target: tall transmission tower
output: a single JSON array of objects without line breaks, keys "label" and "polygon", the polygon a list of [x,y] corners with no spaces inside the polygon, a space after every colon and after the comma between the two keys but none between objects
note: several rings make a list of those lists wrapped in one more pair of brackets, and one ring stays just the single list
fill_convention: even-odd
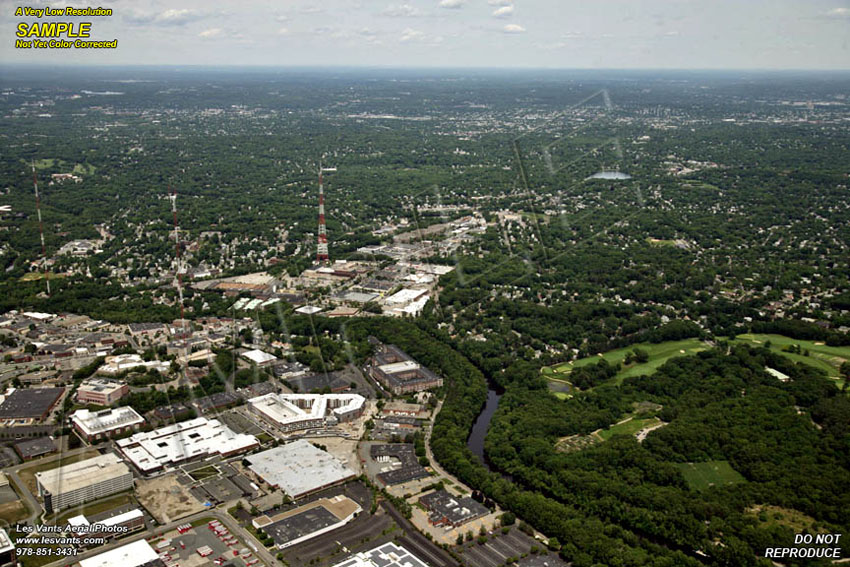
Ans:
[{"label": "tall transmission tower", "polygon": [[184,309],[182,289],[182,267],[180,249],[180,244],[177,211],[177,197],[176,190],[169,187],[172,206],[176,255],[175,284],[177,288],[180,307],[180,313],[181,325],[183,328],[183,334],[185,339],[185,324]]},{"label": "tall transmission tower", "polygon": [[42,218],[40,208],[40,199],[37,180],[36,170],[33,159],[32,164],[32,170],[37,212],[37,216],[39,224],[39,229],[41,245],[41,251],[44,277],[46,282],[47,296],[51,294],[50,284],[46,264],[46,251],[43,228]]},{"label": "tall transmission tower", "polygon": [[336,171],[336,168],[322,168],[321,163],[320,164],[318,175],[319,183],[319,204],[318,223],[317,246],[317,254],[316,258],[317,264],[326,264],[329,262],[328,243],[325,218],[324,199],[323,176],[323,171],[331,172]]}]

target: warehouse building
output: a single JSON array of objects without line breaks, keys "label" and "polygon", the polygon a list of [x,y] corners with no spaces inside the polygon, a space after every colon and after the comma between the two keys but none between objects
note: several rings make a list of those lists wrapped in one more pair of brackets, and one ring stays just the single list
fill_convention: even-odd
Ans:
[{"label": "warehouse building", "polygon": [[49,513],[108,496],[133,488],[133,476],[129,468],[117,455],[110,453],[50,470],[35,473],[39,495],[43,499],[46,512]]},{"label": "warehouse building", "polygon": [[332,498],[322,498],[270,518],[264,515],[254,519],[252,523],[255,528],[262,529],[272,538],[279,549],[284,549],[324,534],[343,526],[352,520],[362,509],[358,503],[343,495],[339,495]]},{"label": "warehouse building", "polygon": [[79,562],[79,567],[164,567],[164,563],[158,554],[144,538],[110,550]]},{"label": "warehouse building", "polygon": [[0,528],[0,566],[12,565],[16,565],[16,549],[14,544],[8,534],[4,529]]},{"label": "warehouse building", "polygon": [[43,421],[60,400],[65,391],[61,386],[51,388],[23,389],[16,389],[6,396],[0,407],[0,425],[28,425],[34,422]]},{"label": "warehouse building", "polygon": [[485,506],[470,497],[461,497],[455,496],[445,490],[438,490],[421,496],[419,502],[428,512],[430,523],[435,526],[457,527],[473,520],[487,515],[490,511]]},{"label": "warehouse building", "polygon": [[146,421],[134,409],[128,406],[109,409],[94,412],[84,409],[78,410],[70,416],[71,421],[78,434],[89,442],[101,440],[113,436],[129,433],[138,429]]},{"label": "warehouse building", "polygon": [[76,392],[76,399],[79,403],[86,404],[93,404],[105,406],[109,406],[117,402],[123,397],[128,394],[130,390],[128,385],[119,382],[97,378],[92,378],[82,382]]},{"label": "warehouse building", "polygon": [[378,344],[368,369],[369,375],[389,390],[395,395],[400,395],[441,387],[444,381],[429,369],[419,364],[406,353],[394,345]]},{"label": "warehouse building", "polygon": [[271,486],[279,488],[292,498],[296,499],[345,482],[357,476],[352,470],[329,454],[316,447],[306,440],[299,440],[291,443],[245,457],[251,471]]},{"label": "warehouse building", "polygon": [[176,465],[190,460],[216,455],[227,457],[248,451],[259,446],[258,440],[252,435],[236,433],[217,420],[208,420],[204,417],[200,417],[147,432],[141,432],[115,442],[121,453],[143,473],[148,474],[160,471],[166,467]]},{"label": "warehouse building", "polygon": [[[83,515],[76,516],[68,519],[67,524],[71,526],[73,531],[84,545],[95,542],[101,538],[109,539],[113,537],[122,536],[128,533],[145,528],[144,512],[137,508],[116,515],[99,520],[90,520]],[[113,530],[117,527],[125,530],[120,532]]]},{"label": "warehouse building", "polygon": [[429,567],[428,564],[412,554],[406,549],[393,542],[389,542],[367,551],[358,553],[332,567]]},{"label": "warehouse building", "polygon": [[285,394],[272,393],[251,399],[247,402],[254,413],[285,432],[318,428],[354,420],[361,416],[365,408],[365,398],[357,394]]},{"label": "warehouse building", "polygon": [[34,439],[31,439],[19,442],[14,445],[15,450],[24,461],[28,461],[57,451],[56,445],[51,437],[47,436]]}]

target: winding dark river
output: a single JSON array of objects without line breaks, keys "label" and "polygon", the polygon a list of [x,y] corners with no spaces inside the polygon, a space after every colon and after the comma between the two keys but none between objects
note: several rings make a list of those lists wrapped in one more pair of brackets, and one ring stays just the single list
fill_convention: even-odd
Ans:
[{"label": "winding dark river", "polygon": [[478,457],[482,464],[490,470],[492,470],[484,454],[484,440],[493,416],[498,407],[502,393],[498,391],[488,384],[488,393],[485,405],[474,424],[467,442],[469,449]]}]

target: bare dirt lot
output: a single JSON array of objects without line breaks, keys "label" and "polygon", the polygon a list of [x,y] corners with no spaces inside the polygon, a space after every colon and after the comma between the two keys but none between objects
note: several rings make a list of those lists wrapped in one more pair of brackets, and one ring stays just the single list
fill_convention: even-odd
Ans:
[{"label": "bare dirt lot", "polygon": [[161,525],[204,510],[204,506],[200,503],[189,493],[187,489],[178,482],[175,474],[172,474],[148,480],[137,480],[136,493],[139,501]]}]

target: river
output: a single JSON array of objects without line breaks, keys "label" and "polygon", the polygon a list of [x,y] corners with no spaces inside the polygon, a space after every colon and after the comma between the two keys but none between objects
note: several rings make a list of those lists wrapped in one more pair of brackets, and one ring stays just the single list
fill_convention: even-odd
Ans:
[{"label": "river", "polygon": [[488,384],[488,392],[485,406],[474,423],[473,427],[467,442],[469,448],[489,470],[492,470],[484,454],[484,440],[493,416],[498,407],[502,393],[498,391]]}]

